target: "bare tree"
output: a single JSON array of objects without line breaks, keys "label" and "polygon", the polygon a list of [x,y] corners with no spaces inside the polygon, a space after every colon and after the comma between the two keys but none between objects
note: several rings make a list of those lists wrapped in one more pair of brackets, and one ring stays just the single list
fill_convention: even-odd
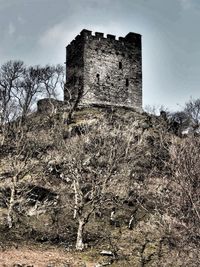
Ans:
[{"label": "bare tree", "polygon": [[43,91],[43,93],[48,99],[48,101],[51,106],[52,115],[56,111],[55,100],[56,99],[57,99],[59,95],[63,90],[64,86],[64,69],[62,65],[59,64],[55,66],[50,66],[48,65],[40,69],[41,77],[41,83]]},{"label": "bare tree", "polygon": [[168,115],[169,111],[168,108],[163,105],[151,105],[153,106],[149,105],[147,105],[144,107],[144,111],[150,114],[155,115],[159,115],[161,112],[162,111],[166,112]]},{"label": "bare tree", "polygon": [[12,95],[12,91],[16,84],[17,79],[21,77],[24,72],[24,63],[21,61],[8,61],[8,62],[2,65],[0,69],[0,91],[1,111],[1,123],[5,123],[9,118],[8,112],[9,114],[8,107],[10,100],[11,102]]},{"label": "bare tree", "polygon": [[176,184],[176,202],[174,205],[174,212],[178,219],[183,222],[183,224],[187,225],[190,235],[188,235],[188,239],[190,239],[191,235],[195,235],[195,231],[199,234],[198,226],[200,222],[200,190],[199,186],[200,182],[200,157],[199,159],[200,151],[200,145],[199,138],[189,137],[183,140],[179,143],[174,139],[170,149],[171,161],[170,161],[173,177]]},{"label": "bare tree", "polygon": [[1,119],[1,124],[3,124],[11,119],[13,111],[17,112],[17,115],[25,118],[32,109],[33,105],[35,104],[37,99],[43,95],[46,95],[49,99],[53,98],[57,98],[59,91],[62,91],[64,80],[64,70],[61,65],[41,67],[40,66],[30,67],[25,67],[24,63],[20,61],[9,61],[2,65],[0,71],[0,97]]},{"label": "bare tree", "polygon": [[15,127],[15,135],[11,142],[14,149],[12,155],[9,155],[8,160],[6,167],[10,175],[9,179],[10,179],[9,185],[10,193],[7,201],[6,202],[8,210],[7,213],[7,224],[9,228],[12,228],[13,226],[16,205],[19,204],[19,199],[18,194],[20,190],[23,191],[23,187],[25,186],[23,183],[23,179],[30,171],[32,167],[33,169],[33,165],[31,165],[31,156],[32,152],[28,149],[28,142],[26,134],[21,124],[21,120],[17,120],[19,121],[14,123],[13,127]]},{"label": "bare tree", "polygon": [[170,128],[173,132],[179,136],[182,136],[182,132],[183,133],[189,129],[190,125],[190,119],[187,113],[183,111],[179,111],[170,114]]},{"label": "bare tree", "polygon": [[44,93],[49,99],[52,98],[57,98],[59,93],[58,89],[62,89],[63,85],[64,75],[64,69],[62,65],[59,64],[55,66],[50,66],[48,65],[40,69],[41,75],[41,81],[44,88]]},{"label": "bare tree", "polygon": [[24,65],[22,61],[8,61],[7,63],[3,64],[0,68],[0,123],[2,135],[1,145],[2,143],[3,145],[8,127],[7,123],[11,120],[13,120],[15,116],[16,118],[16,114],[18,111],[16,105],[15,99],[13,98],[13,94],[12,94],[17,82],[22,76],[24,72]]},{"label": "bare tree", "polygon": [[38,66],[34,67],[29,67],[24,70],[24,73],[22,79],[17,82],[14,89],[12,93],[13,95],[17,101],[19,106],[22,119],[25,119],[30,112],[33,104],[35,104],[36,101],[38,97],[42,92],[41,83],[42,80],[41,75],[41,68]]},{"label": "bare tree", "polygon": [[190,119],[191,123],[191,126],[194,132],[198,130],[199,130],[200,122],[200,99],[192,99],[186,103],[185,106],[184,112],[187,114]]},{"label": "bare tree", "polygon": [[77,109],[80,104],[82,99],[89,93],[90,89],[86,90],[84,88],[83,80],[83,76],[82,71],[81,71],[76,67],[69,69],[67,74],[70,78],[69,80],[68,78],[68,83],[65,84],[64,91],[64,95],[65,103],[67,107],[68,111],[67,120],[66,118],[66,123],[69,124],[72,122],[73,114]]},{"label": "bare tree", "polygon": [[[101,128],[96,129],[91,133],[86,130],[88,134],[82,134],[71,138],[66,141],[60,142],[59,150],[59,155],[58,155],[62,172],[62,179],[72,186],[66,188],[68,194],[70,191],[73,195],[73,202],[67,204],[72,207],[74,220],[78,223],[76,246],[76,250],[82,250],[84,247],[83,235],[85,230],[85,227],[93,213],[101,208],[106,202],[106,193],[113,189],[108,189],[115,175],[119,172],[124,172],[123,168],[120,169],[120,165],[128,154],[130,143],[130,139],[131,131],[128,131],[129,135],[120,127],[115,126],[111,128],[105,124],[100,127]],[[53,153],[50,158],[54,159],[57,157]]]},{"label": "bare tree", "polygon": [[[199,138],[192,136],[183,139],[172,135],[165,135],[157,140],[158,144],[154,143],[154,153],[151,153],[150,169],[146,175],[145,179],[140,187],[136,186],[134,181],[132,188],[136,197],[137,204],[150,214],[155,214],[160,218],[159,223],[162,228],[167,230],[170,234],[170,239],[177,238],[176,246],[181,249],[185,246],[193,247],[196,252],[199,245],[198,239],[200,235],[199,227],[200,219],[200,197],[199,199],[200,191],[199,185],[200,169],[200,151]],[[154,157],[156,160],[155,165],[153,159]],[[148,158],[146,158],[146,162],[148,165]],[[141,172],[145,171],[144,166]],[[156,146],[159,145],[160,149]]]}]

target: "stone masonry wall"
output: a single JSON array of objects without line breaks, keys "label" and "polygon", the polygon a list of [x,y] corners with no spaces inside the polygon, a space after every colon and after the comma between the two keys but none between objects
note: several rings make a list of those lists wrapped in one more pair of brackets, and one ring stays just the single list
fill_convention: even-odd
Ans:
[{"label": "stone masonry wall", "polygon": [[67,46],[66,51],[66,77],[67,77],[65,86],[64,95],[64,100],[66,104],[68,104],[75,101],[77,97],[78,93],[78,92],[83,85],[84,65],[84,40],[81,36],[77,36],[75,40],[71,42],[71,44]]},{"label": "stone masonry wall", "polygon": [[[138,34],[130,33],[124,38],[120,37],[117,41],[113,35],[107,35],[106,39],[102,33],[95,33],[95,37],[91,33],[91,31],[83,30],[79,36],[67,48],[67,76],[67,83],[69,88],[77,95],[77,90],[83,90],[80,106],[99,105],[123,106],[124,107],[134,108],[140,111],[142,110],[142,74],[141,41],[141,36]],[[79,82],[76,89],[75,83],[72,85],[73,75],[79,76]]]}]

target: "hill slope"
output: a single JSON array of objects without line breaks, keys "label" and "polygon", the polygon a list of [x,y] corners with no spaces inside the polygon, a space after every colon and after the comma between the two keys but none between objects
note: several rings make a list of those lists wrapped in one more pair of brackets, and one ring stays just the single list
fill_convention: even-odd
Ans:
[{"label": "hill slope", "polygon": [[[73,255],[75,246],[78,250],[84,250],[82,257],[86,255],[94,262],[110,263],[114,266],[198,266],[199,232],[199,172],[200,168],[199,151],[199,137],[180,138],[174,135],[167,120],[163,118],[121,109],[91,108],[76,111],[73,116],[73,121],[69,124],[64,124],[64,113],[53,115],[32,114],[26,122],[16,122],[11,125],[1,147],[0,188],[0,227],[2,244],[22,243],[32,239],[32,243],[40,244],[46,242],[66,247]],[[102,250],[110,251],[111,255],[99,256]]]}]

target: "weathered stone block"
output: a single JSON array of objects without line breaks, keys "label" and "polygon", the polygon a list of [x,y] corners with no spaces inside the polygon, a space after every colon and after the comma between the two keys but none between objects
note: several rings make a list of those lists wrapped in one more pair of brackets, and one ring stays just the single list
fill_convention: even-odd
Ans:
[{"label": "weathered stone block", "polygon": [[43,98],[45,99],[40,99],[37,103],[37,112],[45,114],[52,113],[56,112],[55,111],[63,106],[64,102],[62,101],[50,98]]}]

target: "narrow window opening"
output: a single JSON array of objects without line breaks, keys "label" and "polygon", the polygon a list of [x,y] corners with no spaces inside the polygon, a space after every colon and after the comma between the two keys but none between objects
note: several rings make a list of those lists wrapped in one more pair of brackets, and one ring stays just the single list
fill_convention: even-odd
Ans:
[{"label": "narrow window opening", "polygon": [[75,86],[77,82],[77,77],[75,76],[73,76],[73,82]]},{"label": "narrow window opening", "polygon": [[129,79],[127,77],[126,82],[126,87],[130,86],[129,85]]},{"label": "narrow window opening", "polygon": [[97,83],[99,84],[100,80],[100,75],[98,74],[96,75],[97,79]]},{"label": "narrow window opening", "polygon": [[119,62],[119,69],[122,69],[122,62]]}]

